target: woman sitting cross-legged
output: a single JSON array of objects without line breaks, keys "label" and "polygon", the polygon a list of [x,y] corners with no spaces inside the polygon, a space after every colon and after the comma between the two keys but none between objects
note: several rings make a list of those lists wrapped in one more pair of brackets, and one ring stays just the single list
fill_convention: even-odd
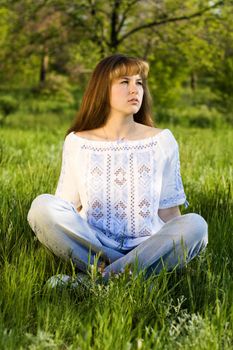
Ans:
[{"label": "woman sitting cross-legged", "polygon": [[108,279],[111,274],[122,272],[128,266],[134,266],[136,261],[138,270],[146,269],[148,276],[153,272],[158,273],[165,267],[168,271],[176,267],[182,267],[198,254],[208,244],[207,223],[200,215],[193,213],[181,215],[179,206],[183,204],[188,205],[181,180],[178,143],[169,129],[159,129],[154,126],[151,114],[151,102],[147,82],[149,68],[148,63],[141,59],[115,54],[100,61],[93,72],[83,98],[79,113],[67,133],[64,140],[61,171],[55,194],[42,194],[34,199],[28,214],[28,222],[40,241],[56,255],[65,259],[71,259],[78,268],[86,273],[89,261],[93,265],[95,256],[99,254],[98,266],[102,266],[104,279]]}]

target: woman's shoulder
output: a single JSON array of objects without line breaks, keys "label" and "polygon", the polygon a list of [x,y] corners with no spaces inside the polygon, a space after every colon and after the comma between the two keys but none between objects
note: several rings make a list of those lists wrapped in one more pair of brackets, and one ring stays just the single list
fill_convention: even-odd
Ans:
[{"label": "woman's shoulder", "polygon": [[173,134],[170,129],[164,128],[165,129],[150,126],[142,125],[142,123],[139,127],[139,132],[141,132],[141,134],[147,137],[151,137],[156,136],[161,134],[161,136],[163,135],[164,137],[168,139],[170,138],[174,138]]},{"label": "woman's shoulder", "polygon": [[165,129],[159,128],[153,126],[149,126],[142,124],[138,124],[137,131],[137,139],[144,140],[151,138],[161,139],[161,137],[164,138],[169,138],[171,133],[169,129]]},{"label": "woman's shoulder", "polygon": [[160,129],[159,133],[158,131],[158,135],[157,139],[159,142],[160,147],[164,153],[165,155],[169,157],[174,155],[177,151],[178,149],[178,145],[177,141],[175,137],[170,129]]},{"label": "woman's shoulder", "polygon": [[143,137],[152,137],[158,135],[161,131],[162,133],[163,129],[158,128],[145,125],[140,124],[138,128],[139,128],[139,133],[142,133],[140,134],[145,136]]},{"label": "woman's shoulder", "polygon": [[69,133],[65,136],[64,142],[63,140],[64,147],[65,149],[70,150],[77,150],[77,146],[79,146],[80,142],[78,141],[80,141],[79,137],[77,137],[75,132],[73,131]]},{"label": "woman's shoulder", "polygon": [[85,138],[83,139],[87,138],[88,140],[89,136],[91,140],[91,132],[88,130],[84,130],[86,131],[81,131],[75,132],[77,131],[72,131],[68,134],[67,134],[65,138],[65,142],[69,143],[72,142],[79,140],[81,139],[79,138]]},{"label": "woman's shoulder", "polygon": [[176,140],[171,130],[167,128],[161,129],[162,128],[151,127],[147,127],[148,131],[148,136],[151,137],[155,136],[159,136],[159,140],[165,145],[174,144],[176,143]]},{"label": "woman's shoulder", "polygon": [[96,140],[97,137],[98,140],[98,134],[96,137],[96,132],[94,131],[97,129],[91,129],[93,130],[88,130],[78,131],[74,132],[74,135],[81,138],[89,140]]}]

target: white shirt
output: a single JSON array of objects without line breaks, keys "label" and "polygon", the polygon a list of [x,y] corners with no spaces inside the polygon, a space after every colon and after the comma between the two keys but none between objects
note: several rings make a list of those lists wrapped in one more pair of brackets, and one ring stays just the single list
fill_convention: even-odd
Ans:
[{"label": "white shirt", "polygon": [[103,244],[115,249],[124,250],[131,249],[139,244],[152,235],[157,233],[164,224],[158,215],[158,209],[168,208],[187,203],[180,174],[180,168],[178,144],[170,130],[164,129],[156,135],[139,140],[102,141],[85,139],[72,132],[66,136],[63,147],[62,164],[61,172],[55,195],[73,204],[75,208],[83,206],[79,213],[90,225],[95,227],[98,237]]}]

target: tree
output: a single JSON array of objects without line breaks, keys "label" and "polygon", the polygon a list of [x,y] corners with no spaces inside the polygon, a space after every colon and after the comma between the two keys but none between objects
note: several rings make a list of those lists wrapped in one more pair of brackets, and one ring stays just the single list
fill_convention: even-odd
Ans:
[{"label": "tree", "polygon": [[56,70],[65,73],[65,62],[69,61],[69,51],[70,45],[68,33],[66,26],[64,25],[66,14],[59,10],[52,1],[41,1],[35,2],[32,0],[21,0],[17,1],[8,1],[7,10],[11,14],[11,18],[13,23],[8,34],[8,41],[10,44],[4,54],[8,56],[12,66],[17,65],[26,58],[29,59],[35,57],[39,66],[38,75],[40,85],[45,82],[49,65],[56,67]]},{"label": "tree", "polygon": [[[177,23],[183,21],[188,21],[194,18],[199,17],[223,5],[225,1],[211,1],[206,0],[201,2],[189,1],[173,1],[175,0],[165,1],[119,0],[113,0],[108,2],[99,0],[90,0],[81,2],[73,1],[69,2],[63,1],[63,8],[68,15],[69,21],[72,25],[73,30],[81,25],[86,29],[89,34],[89,39],[97,43],[102,54],[106,54],[106,52],[116,52],[121,44],[122,46],[125,41],[137,33],[153,28],[164,26],[170,23]],[[84,12],[83,16],[77,16],[77,13]],[[90,28],[95,29],[90,31]]]}]

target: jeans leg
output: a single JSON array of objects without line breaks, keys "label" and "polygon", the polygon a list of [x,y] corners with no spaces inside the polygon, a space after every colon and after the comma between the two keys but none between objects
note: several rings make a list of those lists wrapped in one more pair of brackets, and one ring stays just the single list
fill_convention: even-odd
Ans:
[{"label": "jeans leg", "polygon": [[127,264],[133,265],[137,260],[137,266],[139,269],[146,269],[147,275],[153,272],[159,273],[164,266],[169,270],[171,270],[178,265],[181,267],[192,259],[207,245],[208,239],[208,227],[206,222],[199,214],[191,213],[176,217],[164,224],[160,231],[152,236],[132,250],[123,257],[109,265],[104,270],[105,277],[107,280],[111,272],[117,273],[124,270]]},{"label": "jeans leg", "polygon": [[27,217],[29,224],[39,240],[43,244],[56,255],[66,260],[71,258],[75,265],[83,271],[86,271],[89,260],[92,265],[94,262],[94,258],[97,253],[100,253],[100,259],[99,264],[101,264],[101,259],[108,263],[110,263],[123,256],[123,253],[107,247],[102,244],[97,237],[98,230],[92,226],[85,220],[81,217],[72,204],[53,195],[49,194],[42,194],[35,198],[32,203]]}]

